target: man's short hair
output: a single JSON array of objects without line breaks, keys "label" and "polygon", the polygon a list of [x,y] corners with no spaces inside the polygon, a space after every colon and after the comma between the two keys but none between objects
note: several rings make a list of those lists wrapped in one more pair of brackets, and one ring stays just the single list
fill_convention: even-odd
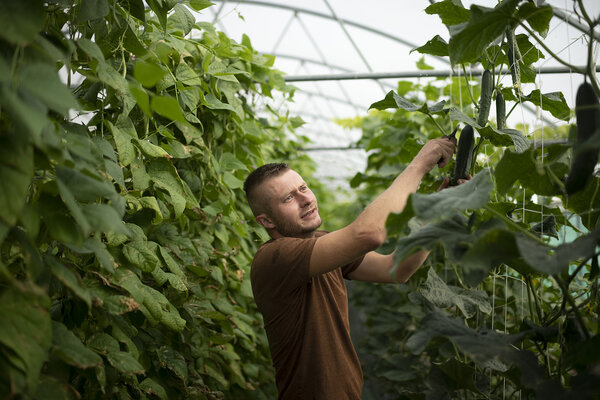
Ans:
[{"label": "man's short hair", "polygon": [[264,200],[258,196],[254,189],[270,178],[276,177],[291,169],[287,163],[269,163],[257,168],[248,175],[244,183],[244,189],[250,207],[255,216],[261,213],[269,210],[268,204],[265,204]]}]

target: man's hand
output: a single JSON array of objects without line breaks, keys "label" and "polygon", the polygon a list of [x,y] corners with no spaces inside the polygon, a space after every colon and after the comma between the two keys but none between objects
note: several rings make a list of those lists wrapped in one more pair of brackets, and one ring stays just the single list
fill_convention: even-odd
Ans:
[{"label": "man's hand", "polygon": [[[437,190],[437,192],[441,192],[440,191],[449,187],[450,179],[449,177],[445,177],[441,184]],[[466,179],[460,179],[457,181],[458,185],[468,182],[473,177],[469,174],[468,174]]]},{"label": "man's hand", "polygon": [[456,150],[456,144],[457,142],[455,138],[446,138],[432,139],[426,143],[412,161],[411,164],[419,168],[424,174],[428,172],[437,165],[441,168],[447,165]]}]

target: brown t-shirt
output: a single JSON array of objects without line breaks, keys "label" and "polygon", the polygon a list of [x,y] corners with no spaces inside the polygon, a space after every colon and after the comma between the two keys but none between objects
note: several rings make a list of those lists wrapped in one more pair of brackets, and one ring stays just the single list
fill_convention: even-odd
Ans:
[{"label": "brown t-shirt", "polygon": [[310,278],[309,263],[316,238],[328,232],[319,231],[314,239],[282,238],[266,242],[256,253],[251,270],[251,280],[254,297],[263,318],[276,374],[276,381],[280,400],[357,400],[361,398],[363,380],[361,367],[350,337],[346,286],[343,279],[360,265],[362,257],[348,265],[325,274]]}]

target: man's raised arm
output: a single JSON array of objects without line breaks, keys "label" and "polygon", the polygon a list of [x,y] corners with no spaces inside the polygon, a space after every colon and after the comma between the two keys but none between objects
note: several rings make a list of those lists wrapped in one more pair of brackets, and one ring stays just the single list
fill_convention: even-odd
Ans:
[{"label": "man's raised arm", "polygon": [[443,167],[449,162],[456,148],[456,140],[445,138],[429,140],[406,168],[385,191],[381,194],[348,226],[317,239],[310,259],[310,274],[313,276],[325,273],[347,264],[358,258],[376,249],[383,244],[386,238],[385,224],[390,213],[397,213],[403,210],[410,194],[416,192],[423,176],[436,165]]}]

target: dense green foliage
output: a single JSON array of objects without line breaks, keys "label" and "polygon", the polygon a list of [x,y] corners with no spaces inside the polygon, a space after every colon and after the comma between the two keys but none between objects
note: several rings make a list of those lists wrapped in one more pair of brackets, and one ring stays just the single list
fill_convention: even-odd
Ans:
[{"label": "dense green foliage", "polygon": [[238,44],[197,17],[210,1],[147,0],[148,11],[141,0],[31,0],[0,2],[0,184],[0,392],[2,398],[130,398],[245,399],[274,397],[273,375],[261,318],[254,304],[249,283],[249,261],[265,234],[254,226],[241,187],[246,173],[256,166],[275,159],[302,163],[307,171],[311,165],[294,150],[301,145],[289,140],[301,120],[272,111],[268,117],[257,115],[257,102],[277,90],[289,99],[294,93],[272,67],[273,57],[258,55],[246,36]]},{"label": "dense green foliage", "polygon": [[[564,184],[573,156],[582,150],[566,139],[569,126],[556,130],[546,127],[542,133],[498,128],[494,120],[477,123],[481,80],[455,76],[450,79],[440,79],[425,83],[399,82],[398,89],[372,105],[375,110],[356,124],[364,132],[359,144],[370,150],[366,172],[355,175],[352,183],[357,189],[362,207],[386,186],[420,149],[418,142],[448,134],[457,123],[473,125],[478,137],[474,152],[473,179],[466,184],[436,192],[441,177],[449,175],[453,165],[432,171],[424,180],[419,194],[412,195],[404,212],[388,219],[389,250],[395,250],[397,260],[419,249],[432,250],[425,266],[405,285],[395,286],[352,283],[351,298],[356,316],[367,326],[358,332],[358,348],[367,376],[364,399],[519,398],[565,399],[570,398],[598,398],[600,391],[598,268],[600,178],[594,176],[581,192],[567,197]],[[425,12],[438,15],[451,32],[449,44],[438,36],[417,50],[423,53],[447,56],[455,67],[474,65],[496,71],[493,91],[502,93],[511,111],[529,102],[567,123],[573,116],[561,93],[541,93],[537,88],[528,93],[528,84],[538,79],[532,65],[546,50],[536,51],[552,17],[552,7],[516,0],[502,1],[494,9],[475,6],[465,10],[457,1],[447,0],[430,5]],[[586,23],[595,26],[582,8],[577,9]],[[511,70],[509,53],[521,55]],[[595,77],[576,68],[572,70],[585,73],[597,92]],[[515,35],[516,46],[509,41],[515,31],[526,31]]]}]

